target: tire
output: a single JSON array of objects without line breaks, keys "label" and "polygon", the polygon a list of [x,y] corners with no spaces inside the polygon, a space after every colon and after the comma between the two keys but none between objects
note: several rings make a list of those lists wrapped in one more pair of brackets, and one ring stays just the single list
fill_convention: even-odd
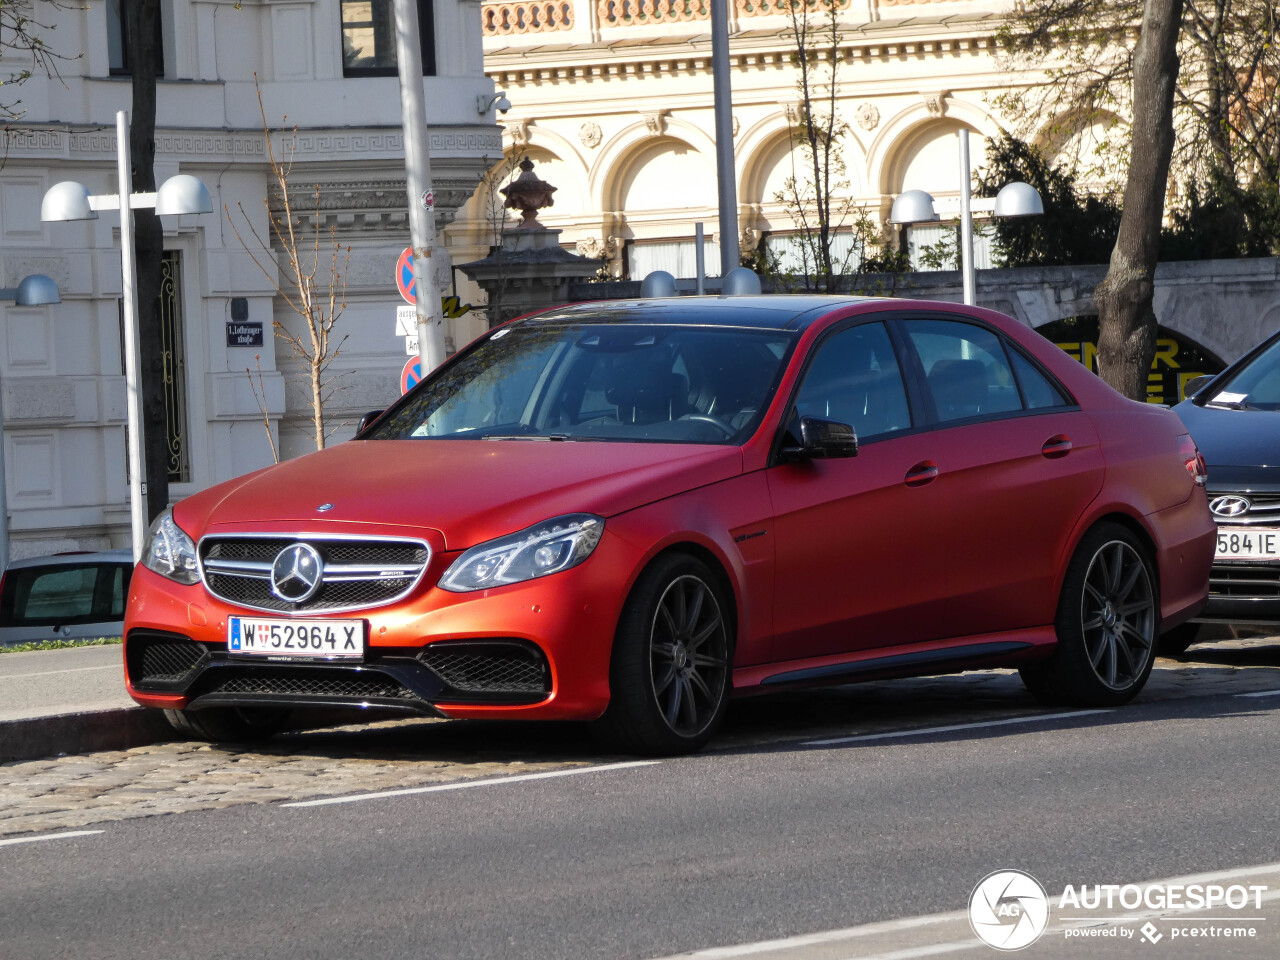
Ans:
[{"label": "tire", "polygon": [[629,752],[651,755],[675,755],[697,751],[711,739],[722,721],[730,691],[733,641],[731,609],[708,566],[692,556],[677,553],[659,557],[640,577],[625,604],[614,641],[610,670],[611,703],[595,726],[595,734],[608,745]]},{"label": "tire", "polygon": [[1119,524],[1104,521],[1089,530],[1078,546],[1067,568],[1055,622],[1058,645],[1049,659],[1022,667],[1019,673],[1030,692],[1045,703],[1084,706],[1119,706],[1132,700],[1146,684],[1154,661],[1159,618],[1158,587],[1148,549],[1134,534]]},{"label": "tire", "polygon": [[268,708],[211,707],[196,711],[164,710],[166,717],[173,728],[187,738],[219,743],[252,743],[265,741],[283,728],[289,714],[289,710]]},{"label": "tire", "polygon": [[1181,657],[1191,645],[1197,641],[1201,625],[1197,623],[1184,623],[1161,635],[1159,640],[1158,651],[1161,655],[1172,657]]}]

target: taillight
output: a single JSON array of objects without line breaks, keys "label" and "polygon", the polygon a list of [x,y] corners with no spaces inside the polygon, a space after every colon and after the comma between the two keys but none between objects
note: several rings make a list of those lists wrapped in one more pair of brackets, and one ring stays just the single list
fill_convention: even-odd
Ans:
[{"label": "taillight", "polygon": [[1203,457],[1191,436],[1187,434],[1178,436],[1178,451],[1189,474],[1197,485],[1204,486],[1207,481],[1207,467]]}]

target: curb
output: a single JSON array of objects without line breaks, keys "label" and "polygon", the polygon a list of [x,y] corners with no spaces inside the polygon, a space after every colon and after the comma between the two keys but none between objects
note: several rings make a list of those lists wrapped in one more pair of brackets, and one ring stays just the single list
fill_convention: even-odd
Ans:
[{"label": "curb", "polygon": [[45,758],[60,755],[124,749],[177,739],[177,735],[160,710],[132,707],[65,714],[0,722],[0,763]]}]

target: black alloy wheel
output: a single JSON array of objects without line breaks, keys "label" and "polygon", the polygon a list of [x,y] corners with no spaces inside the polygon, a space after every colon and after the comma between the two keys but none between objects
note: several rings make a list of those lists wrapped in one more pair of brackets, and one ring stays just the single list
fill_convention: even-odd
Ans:
[{"label": "black alloy wheel", "polygon": [[1065,578],[1056,619],[1057,647],[1050,659],[1023,667],[1020,672],[1029,690],[1045,702],[1098,706],[1115,706],[1128,702],[1143,688],[1154,662],[1159,615],[1157,586],[1147,548],[1132,532],[1117,523],[1103,522],[1088,531],[1073,556]]},{"label": "black alloy wheel", "polygon": [[626,603],[616,636],[611,667],[611,704],[597,726],[608,741],[629,751],[650,754],[677,754],[697,750],[709,740],[721,721],[727,703],[731,680],[732,629],[727,606],[715,578],[704,563],[686,554],[670,554],[659,558],[644,572]]}]

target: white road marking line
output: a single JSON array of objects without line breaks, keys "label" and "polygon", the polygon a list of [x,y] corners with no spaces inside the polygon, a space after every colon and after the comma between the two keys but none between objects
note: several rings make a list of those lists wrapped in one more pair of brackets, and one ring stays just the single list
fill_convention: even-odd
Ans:
[{"label": "white road marking line", "polygon": [[536,773],[432,785],[428,786],[312,800],[283,803],[283,807],[307,807],[340,804],[393,797],[507,784],[511,783],[554,778],[655,765],[661,760],[624,762],[563,770],[547,771]]},{"label": "white road marking line", "polygon": [[53,834],[19,837],[0,840],[0,846],[13,845],[27,843],[71,838],[101,834],[104,830],[86,830]]},{"label": "white road marking line", "polygon": [[70,673],[103,670],[123,671],[123,666],[119,663],[100,666],[80,668],[72,668],[60,670],[16,674],[0,676],[0,680],[12,680],[55,675]]},{"label": "white road marking line", "polygon": [[1280,689],[1270,690],[1236,694],[1235,696],[1239,698],[1257,698],[1275,696],[1280,696]]},{"label": "white road marking line", "polygon": [[1091,709],[1077,711],[1054,713],[986,721],[859,735],[808,741],[803,741],[801,745],[809,746],[828,745],[910,737],[949,732],[1038,722],[1110,713],[1109,709]]},{"label": "white road marking line", "polygon": [[865,924],[861,926],[735,946],[711,948],[695,952],[689,956],[713,960],[746,956],[781,949],[821,944],[838,940],[877,935],[965,919],[967,912],[953,912]]}]

